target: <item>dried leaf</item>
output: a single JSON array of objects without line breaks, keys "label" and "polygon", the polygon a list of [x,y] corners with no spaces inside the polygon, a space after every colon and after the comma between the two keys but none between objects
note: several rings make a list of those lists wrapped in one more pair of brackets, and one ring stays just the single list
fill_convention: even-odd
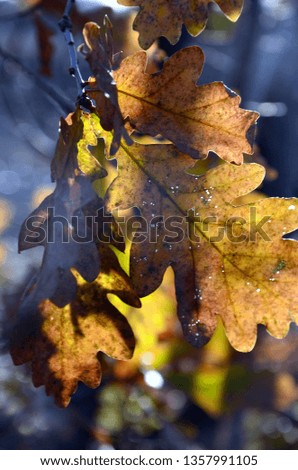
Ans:
[{"label": "dried leaf", "polygon": [[100,164],[92,152],[90,147],[96,147],[99,135],[98,136],[99,121],[96,115],[92,114],[85,114],[78,110],[74,113],[71,113],[64,121],[63,117],[60,122],[60,133],[54,157],[51,164],[52,181],[57,181],[61,179],[72,178],[75,176],[83,174],[89,177],[93,180],[97,178],[102,178],[107,175],[106,171]]},{"label": "dried leaf", "polygon": [[221,315],[229,341],[239,351],[249,351],[255,345],[258,323],[264,324],[272,335],[281,339],[287,333],[290,321],[298,321],[297,301],[298,294],[295,281],[298,274],[298,260],[297,241],[283,240],[281,236],[296,229],[298,225],[297,215],[298,199],[265,199],[237,207],[232,204],[234,199],[257,188],[264,178],[264,168],[256,164],[245,164],[239,167],[226,164],[217,167],[200,176],[195,167],[191,168],[193,161],[170,145],[154,145],[144,146],[137,144],[129,148],[123,145],[119,154],[119,175],[109,188],[106,207],[110,210],[120,207],[124,209],[133,206],[139,207],[144,218],[142,228],[136,232],[131,251],[131,277],[139,296],[147,296],[160,285],[166,268],[171,265],[175,273],[176,294],[178,305],[178,314],[186,337],[194,346],[200,346],[210,339],[216,326],[216,316]]},{"label": "dried leaf", "polygon": [[95,77],[95,81],[91,81],[92,86],[97,90],[94,96],[97,112],[100,117],[102,127],[106,130],[114,130],[114,136],[111,145],[110,154],[114,155],[119,147],[122,136],[129,145],[131,142],[130,138],[124,126],[124,123],[118,102],[118,96],[116,84],[114,80],[112,69],[118,65],[119,56],[114,54],[112,36],[112,27],[107,17],[106,17],[102,28],[95,23],[91,22],[86,23],[83,30],[83,35],[88,51],[86,52],[81,48],[86,58]]},{"label": "dried leaf", "polygon": [[[209,0],[183,0],[178,2],[171,0],[118,0],[118,3],[128,6],[139,6],[140,10],[134,22],[134,29],[139,32],[139,44],[143,49],[147,49],[151,46],[153,42],[161,36],[165,36],[174,45],[179,39],[181,35],[181,28],[184,23],[190,35],[196,36],[204,29],[208,18],[208,4],[212,2]],[[214,0],[229,19],[234,22],[238,19],[241,13],[243,5],[243,0]]]},{"label": "dried leaf", "polygon": [[69,115],[66,121],[61,120],[61,131],[52,165],[52,176],[57,183],[54,192],[43,201],[37,209],[30,214],[22,224],[19,237],[19,252],[41,244],[45,249],[41,268],[37,276],[33,278],[24,295],[23,307],[33,301],[38,302],[47,298],[51,299],[57,306],[62,307],[71,301],[76,291],[76,281],[70,269],[75,268],[83,278],[90,282],[98,276],[100,266],[98,255],[91,231],[86,228],[86,215],[83,208],[91,203],[101,204],[91,185],[92,179],[104,176],[106,173],[88,149],[88,145],[96,145],[98,139],[92,130],[92,117],[84,117],[84,125],[81,119],[81,113],[79,109],[75,114]]},{"label": "dried leaf", "polygon": [[11,342],[11,353],[15,364],[22,364],[31,360],[32,364],[33,383],[37,387],[45,384],[47,394],[55,396],[55,401],[61,406],[67,406],[72,395],[75,391],[80,380],[93,389],[99,385],[101,378],[101,371],[98,355],[99,350],[116,359],[126,360],[131,358],[135,344],[134,335],[125,317],[108,301],[107,294],[111,293],[119,296],[122,300],[135,307],[140,307],[140,301],[132,289],[128,277],[121,268],[116,256],[108,246],[101,245],[100,256],[102,260],[101,272],[96,280],[90,285],[77,275],[79,286],[76,299],[69,305],[59,308],[48,300],[41,302],[38,307],[34,305],[28,306],[20,312]]},{"label": "dried leaf", "polygon": [[160,134],[165,138],[171,141],[183,152],[188,154],[194,158],[206,158],[209,152],[214,152],[224,160],[238,164],[243,163],[243,153],[252,154],[252,148],[255,124],[258,114],[238,108],[240,104],[240,97],[232,92],[220,82],[197,86],[196,83],[201,73],[204,59],[202,50],[198,47],[191,47],[180,50],[165,63],[162,72],[152,75],[145,73],[146,53],[140,52],[133,55],[123,61],[119,70],[114,73],[118,89],[120,107],[124,117],[128,117],[131,124],[139,132],[153,136]]}]

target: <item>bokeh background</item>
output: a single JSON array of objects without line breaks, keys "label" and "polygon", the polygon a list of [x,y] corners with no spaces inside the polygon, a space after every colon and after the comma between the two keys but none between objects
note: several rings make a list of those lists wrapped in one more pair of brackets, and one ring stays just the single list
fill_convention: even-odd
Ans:
[{"label": "bokeh background", "polygon": [[[68,74],[68,57],[65,42],[57,26],[64,7],[64,0],[0,0],[0,286],[1,290],[0,393],[0,449],[298,449],[298,330],[294,326],[285,340],[275,340],[260,327],[257,345],[251,353],[243,354],[231,350],[220,324],[215,336],[209,344],[199,351],[186,344],[176,318],[172,273],[169,268],[162,285],[150,298],[143,299],[143,307],[140,311],[121,305],[135,332],[138,344],[134,358],[128,362],[117,362],[102,356],[104,372],[102,385],[95,391],[81,385],[66,411],[57,408],[41,389],[35,389],[31,384],[30,367],[14,367],[8,352],[7,339],[12,319],[16,312],[20,295],[42,256],[41,247],[18,255],[17,238],[21,222],[53,188],[50,180],[49,167],[57,137],[59,118],[72,111],[76,97],[75,83]],[[192,38],[184,31],[180,42],[174,48],[164,38],[150,50],[153,65],[162,55],[169,55],[179,48],[192,44],[200,45],[205,52],[206,61],[201,83],[220,80],[241,94],[243,107],[260,111],[255,160],[267,166],[267,178],[260,191],[271,196],[298,196],[298,5],[296,0],[246,0],[244,13],[236,24],[229,23],[213,3],[207,29],[199,38]],[[101,22],[105,12],[113,20],[116,48],[126,55],[138,50],[137,35],[130,30],[135,10],[117,6],[117,1],[77,0],[77,9],[73,19],[75,36],[78,45],[82,42],[81,29],[86,20]],[[81,56],[80,63],[84,77],[88,78],[88,68]]]}]

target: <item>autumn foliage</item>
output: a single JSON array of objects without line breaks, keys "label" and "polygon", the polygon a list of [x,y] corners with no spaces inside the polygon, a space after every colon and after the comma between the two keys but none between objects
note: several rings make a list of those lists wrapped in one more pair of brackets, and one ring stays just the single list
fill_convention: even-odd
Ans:
[{"label": "autumn foliage", "polygon": [[[252,154],[257,113],[240,108],[240,97],[220,82],[201,85],[197,83],[203,67],[204,55],[200,47],[187,47],[164,62],[161,71],[151,74],[146,72],[147,55],[143,50],[125,58],[119,66],[119,56],[114,54],[111,24],[106,20],[103,27],[88,22],[83,29],[85,44],[80,48],[91,68],[86,94],[92,101],[92,108],[87,110],[80,105],[60,123],[60,132],[51,171],[56,188],[24,222],[20,230],[19,251],[44,245],[43,263],[24,293],[11,342],[11,354],[16,365],[32,361],[33,382],[36,386],[45,385],[47,393],[53,395],[58,404],[66,407],[80,380],[90,387],[97,387],[102,379],[98,353],[103,352],[114,359],[127,360],[133,356],[135,338],[127,319],[110,300],[109,294],[114,294],[127,304],[139,309],[143,297],[153,293],[160,286],[168,266],[174,271],[177,312],[185,337],[193,346],[200,347],[212,337],[220,317],[231,345],[239,351],[247,352],[255,346],[258,324],[263,324],[274,337],[281,338],[287,334],[290,322],[298,320],[296,279],[298,272],[297,241],[281,238],[297,228],[297,201],[293,199],[264,198],[251,202],[248,195],[263,182],[265,170],[261,165],[243,162],[243,154]],[[139,33],[140,46],[146,50],[159,36],[164,35],[173,43],[179,39],[183,23],[192,35],[198,35],[206,25],[209,0],[175,2],[176,7],[163,0],[118,0],[123,5],[141,7],[133,26]],[[243,1],[217,0],[218,7],[235,22],[241,13]],[[117,175],[107,187],[105,182],[113,161],[117,161]],[[219,156],[217,167],[209,168],[203,162],[210,154]],[[129,270],[125,269],[121,252],[129,258]]]}]

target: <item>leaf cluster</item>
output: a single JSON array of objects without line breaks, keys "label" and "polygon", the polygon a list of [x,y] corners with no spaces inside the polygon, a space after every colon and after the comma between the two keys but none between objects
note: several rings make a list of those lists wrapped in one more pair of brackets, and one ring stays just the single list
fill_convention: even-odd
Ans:
[{"label": "leaf cluster", "polygon": [[[92,76],[88,82],[87,93],[94,103],[94,109],[88,114],[79,108],[60,123],[60,132],[51,171],[56,188],[24,222],[20,232],[19,251],[39,245],[45,246],[41,268],[25,291],[13,334],[11,351],[15,364],[32,361],[33,379],[35,386],[45,385],[47,393],[55,395],[56,402],[65,407],[80,380],[92,388],[98,386],[101,375],[98,353],[102,351],[113,358],[127,360],[132,356],[135,342],[133,333],[127,319],[111,302],[108,294],[114,294],[126,303],[139,309],[140,299],[152,293],[159,287],[168,268],[173,269],[178,317],[187,340],[196,347],[204,345],[213,336],[220,315],[230,343],[239,351],[250,351],[255,344],[258,324],[264,324],[277,339],[286,335],[290,322],[298,320],[296,280],[297,274],[297,242],[281,237],[297,228],[297,200],[270,198],[242,204],[236,201],[260,187],[265,173],[261,165],[243,162],[243,154],[252,154],[257,113],[240,108],[240,97],[220,82],[197,85],[203,67],[204,55],[199,47],[184,48],[166,61],[159,73],[146,73],[147,54],[141,51],[123,60],[119,67],[119,56],[114,54],[111,24],[106,20],[103,27],[88,22],[83,29],[85,44],[81,49],[90,66]],[[182,22],[194,36],[203,29],[207,19],[208,0],[178,2],[121,0],[121,4],[141,7],[134,26],[140,33],[140,45],[146,50],[159,35],[166,35],[172,43],[178,40]],[[230,19],[237,20],[242,8],[242,1],[217,0],[217,4]],[[111,160],[117,163],[117,176],[105,191],[105,178],[111,167]],[[217,166],[207,170],[203,162],[210,154],[219,156]],[[129,268],[126,273],[120,262],[120,253],[125,251],[129,259]],[[120,210],[128,211],[122,229],[116,216]],[[147,145],[141,142],[140,136],[146,136]]]}]

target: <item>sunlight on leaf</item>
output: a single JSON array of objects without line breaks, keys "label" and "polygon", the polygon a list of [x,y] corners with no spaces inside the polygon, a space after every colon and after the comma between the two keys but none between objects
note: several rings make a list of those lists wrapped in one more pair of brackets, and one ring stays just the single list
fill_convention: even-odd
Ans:
[{"label": "sunlight on leaf", "polygon": [[[148,295],[160,285],[165,271],[170,264],[175,272],[176,295],[178,304],[178,315],[187,338],[194,346],[200,346],[210,339],[217,324],[216,315],[221,316],[229,341],[237,350],[248,351],[255,345],[258,323],[265,324],[270,333],[279,338],[286,336],[290,322],[298,320],[296,279],[298,254],[296,241],[281,239],[282,235],[296,229],[298,225],[296,211],[297,199],[265,199],[237,207],[231,204],[235,198],[246,194],[258,187],[264,178],[264,168],[256,164],[245,164],[239,167],[225,164],[208,171],[205,175],[196,176],[196,170],[190,157],[182,154],[171,145],[156,145],[144,146],[135,143],[132,147],[121,146],[118,162],[119,175],[107,192],[107,207],[109,211],[119,207],[123,209],[133,206],[139,207],[148,227],[150,236],[140,243],[137,232],[131,250],[131,263],[130,272],[134,286],[141,297]],[[167,225],[166,220],[173,220],[173,225]],[[131,184],[133,174],[137,183]]]},{"label": "sunlight on leaf", "polygon": [[87,281],[93,281],[99,273],[100,264],[96,248],[91,235],[86,243],[77,243],[81,234],[85,234],[86,217],[82,208],[91,203],[101,204],[90,183],[94,179],[101,178],[107,173],[92,154],[88,146],[97,146],[97,137],[92,126],[95,117],[85,116],[83,121],[81,111],[77,109],[77,113],[70,114],[66,120],[61,119],[61,129],[54,158],[51,165],[52,177],[56,184],[54,192],[45,198],[38,207],[26,219],[22,224],[19,236],[19,252],[41,245],[45,247],[42,265],[38,274],[33,278],[24,295],[24,302],[30,304],[33,300],[37,302],[49,298],[58,306],[62,307],[71,301],[76,291],[76,281],[70,269],[75,268]]},{"label": "sunlight on leaf", "polygon": [[[154,41],[161,36],[165,36],[174,45],[179,39],[181,35],[181,28],[184,23],[190,35],[196,36],[204,29],[208,18],[208,4],[212,2],[209,0],[184,0],[176,2],[165,0],[118,0],[118,3],[127,6],[139,6],[140,10],[134,22],[134,29],[139,32],[139,40],[140,46],[144,49],[148,49]],[[214,0],[229,19],[235,22],[239,17],[241,13],[243,5],[243,0]]]},{"label": "sunlight on leaf", "polygon": [[107,296],[110,292],[118,296],[124,301],[135,307],[140,307],[140,301],[131,287],[129,279],[120,266],[115,255],[108,246],[101,246],[102,263],[101,272],[96,280],[92,283],[86,283],[79,275],[75,274],[79,285],[77,295],[73,302],[63,308],[58,308],[48,300],[41,302],[36,310],[32,307],[20,312],[12,339],[11,352],[15,364],[20,364],[31,361],[32,367],[33,382],[36,387],[45,385],[47,394],[54,395],[56,402],[61,406],[67,406],[80,380],[93,389],[99,385],[101,378],[101,370],[97,352],[101,351],[113,358],[124,360],[130,359],[133,353],[135,342],[132,330],[124,316],[109,302]]},{"label": "sunlight on leaf", "polygon": [[240,102],[240,97],[227,88],[220,82],[216,82],[205,85],[197,86],[197,81],[202,71],[204,59],[202,50],[198,47],[190,47],[180,50],[165,63],[161,72],[151,75],[145,72],[147,56],[145,52],[139,52],[125,59],[115,74],[115,78],[118,89],[120,107],[123,115],[137,131],[154,136],[159,134],[172,142],[183,152],[195,158],[205,159],[211,150],[224,160],[238,164],[243,163],[243,153],[251,154],[254,134],[254,127],[259,114],[239,108]]},{"label": "sunlight on leaf", "polygon": [[90,82],[97,90],[94,99],[96,105],[96,109],[100,119],[102,127],[106,130],[113,130],[114,132],[109,154],[114,155],[117,151],[119,147],[122,136],[128,145],[132,142],[124,126],[124,123],[118,102],[118,94],[116,85],[113,76],[113,68],[117,66],[119,61],[119,55],[115,55],[113,50],[112,31],[112,25],[106,16],[102,28],[93,22],[86,23],[83,30],[84,39],[87,47],[87,52],[82,47],[80,52],[83,52],[91,68],[95,80]]},{"label": "sunlight on leaf", "polygon": [[159,369],[167,365],[173,356],[174,346],[178,340],[177,334],[176,303],[174,294],[173,271],[169,269],[165,274],[162,285],[152,294],[142,299],[142,307],[137,310],[126,305],[114,296],[110,298],[111,302],[124,313],[134,331],[136,338],[136,347],[133,358],[127,363],[120,363],[115,365],[117,376],[121,377],[133,374],[141,367]]}]

